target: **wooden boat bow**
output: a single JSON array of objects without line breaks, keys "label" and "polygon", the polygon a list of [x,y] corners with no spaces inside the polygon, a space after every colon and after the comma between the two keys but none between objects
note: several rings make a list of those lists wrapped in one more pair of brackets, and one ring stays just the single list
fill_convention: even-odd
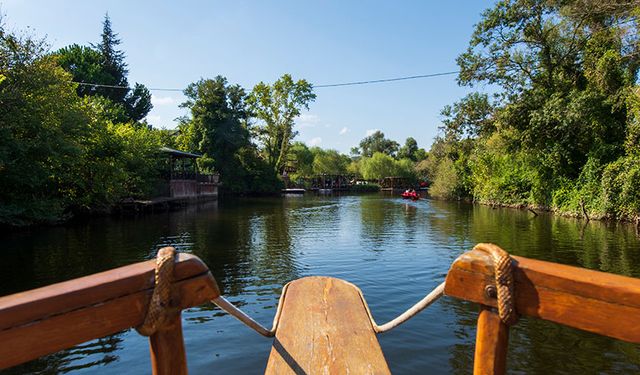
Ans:
[{"label": "wooden boat bow", "polygon": [[[308,277],[293,281],[285,288],[272,330],[264,328],[225,300],[207,266],[198,257],[188,254],[178,254],[175,258],[168,307],[178,311],[151,334],[150,345],[153,374],[187,374],[187,369],[179,310],[212,301],[239,311],[257,326],[251,327],[266,336],[276,335],[266,371],[270,373],[343,373],[347,371],[358,373],[390,373],[375,334],[396,326],[426,307],[442,294],[480,304],[474,370],[475,374],[500,374],[505,372],[509,327],[497,312],[495,257],[479,247],[460,256],[452,265],[444,284],[397,319],[379,327],[373,320],[364,297],[356,286],[342,280],[326,277]],[[140,326],[144,322],[154,290],[155,261],[152,260],[0,298],[0,370],[97,338]],[[632,278],[514,256],[509,262],[512,266],[514,309],[522,316],[538,318],[634,343],[640,343],[640,280]]]}]

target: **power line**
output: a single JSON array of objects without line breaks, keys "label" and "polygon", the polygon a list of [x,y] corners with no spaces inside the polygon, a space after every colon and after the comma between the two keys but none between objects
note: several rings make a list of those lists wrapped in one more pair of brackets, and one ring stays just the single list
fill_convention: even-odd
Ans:
[{"label": "power line", "polygon": [[460,71],[449,71],[451,72],[446,72],[430,74],[410,76],[401,77],[384,79],[373,80],[363,81],[359,81],[343,83],[326,84],[318,85],[313,85],[314,89],[315,88],[338,87],[369,84],[391,82],[418,79],[449,75],[456,74]]},{"label": "power line", "polygon": [[[132,90],[132,88],[125,86],[107,85],[91,83],[81,82],[79,82],[73,81],[79,85],[92,87],[111,88],[115,89]],[[177,91],[181,92],[185,89],[171,88],[148,88],[148,90],[153,91]]]},{"label": "power line", "polygon": [[[420,79],[441,76],[451,75],[459,73],[459,71],[452,71],[448,72],[445,72],[421,75],[407,76],[384,79],[338,83],[315,85],[312,86],[315,88],[320,88],[339,87],[360,85],[382,83],[401,81],[407,80]],[[133,90],[129,87],[125,86],[107,85],[83,82],[76,82],[78,85],[99,88],[107,88],[129,90]],[[148,88],[149,91],[166,91],[181,92],[185,89],[171,88]]]}]

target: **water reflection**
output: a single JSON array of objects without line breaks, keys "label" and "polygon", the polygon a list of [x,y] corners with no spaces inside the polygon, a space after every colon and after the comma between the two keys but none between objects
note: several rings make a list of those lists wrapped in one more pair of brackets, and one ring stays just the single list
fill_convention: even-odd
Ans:
[{"label": "water reflection", "polygon": [[[367,195],[334,197],[294,197],[282,199],[245,199],[193,207],[177,212],[122,219],[105,218],[67,227],[47,228],[3,235],[6,260],[0,266],[0,294],[7,294],[89,274],[152,257],[159,247],[170,245],[199,256],[209,267],[228,298],[267,326],[271,322],[283,284],[311,274],[341,277],[360,286],[378,323],[395,317],[442,281],[453,259],[479,242],[495,242],[515,254],[632,276],[640,278],[640,238],[630,226],[559,218],[544,214],[535,217],[530,212],[427,200],[409,202],[389,196]],[[477,305],[446,297],[401,327],[378,337],[393,373],[446,373],[467,374],[472,371]],[[628,373],[640,371],[640,347],[532,319],[523,319],[512,331],[508,365],[511,372],[527,374],[552,373]],[[249,330],[211,304],[185,310],[183,326],[191,374],[218,372],[255,374],[263,372],[272,342]],[[114,373],[149,372],[147,341],[134,332],[128,331],[64,351],[4,372],[2,374],[86,372]]]},{"label": "water reflection", "polygon": [[74,347],[30,362],[6,371],[8,372],[24,374],[28,373],[39,374],[57,374],[75,372],[84,369],[94,368],[98,366],[104,366],[118,360],[116,353],[120,348],[122,341],[121,334],[116,334],[88,342]]}]

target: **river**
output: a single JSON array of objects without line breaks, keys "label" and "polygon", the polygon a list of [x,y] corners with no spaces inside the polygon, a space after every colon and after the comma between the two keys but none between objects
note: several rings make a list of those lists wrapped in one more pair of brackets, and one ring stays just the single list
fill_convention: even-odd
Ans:
[{"label": "river", "polygon": [[[479,242],[494,242],[513,254],[640,278],[640,238],[631,225],[590,222],[516,210],[429,200],[410,202],[386,195],[365,195],[292,197],[230,200],[189,207],[181,211],[130,218],[100,218],[61,227],[39,228],[1,235],[3,260],[0,264],[0,295],[18,292],[152,258],[158,248],[169,245],[198,256],[209,266],[227,298],[266,326],[271,325],[281,288],[287,282],[307,275],[327,275],[345,279],[360,286],[378,324],[387,321],[408,308],[443,280],[453,259]],[[517,374],[623,374],[640,372],[640,346],[533,319],[522,319],[511,331],[507,372]],[[404,325],[378,337],[392,372],[399,374],[471,374],[477,306],[445,297]],[[256,374],[263,373],[272,341],[258,335],[210,304],[183,311],[183,327],[190,373]],[[151,372],[147,340],[132,329],[9,369],[0,374],[59,373],[141,374]]]}]

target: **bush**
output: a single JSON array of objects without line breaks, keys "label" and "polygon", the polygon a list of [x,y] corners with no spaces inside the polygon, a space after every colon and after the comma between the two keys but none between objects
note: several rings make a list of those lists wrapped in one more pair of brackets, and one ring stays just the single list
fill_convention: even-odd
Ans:
[{"label": "bush", "polygon": [[640,215],[640,157],[634,156],[627,156],[621,158],[605,167],[602,177],[602,197],[604,210],[607,214],[616,218],[629,219],[637,219]]},{"label": "bush", "polygon": [[433,183],[429,191],[431,196],[447,199],[457,199],[461,197],[458,195],[459,187],[459,179],[453,162],[448,158],[444,158],[437,167],[436,170]]}]

